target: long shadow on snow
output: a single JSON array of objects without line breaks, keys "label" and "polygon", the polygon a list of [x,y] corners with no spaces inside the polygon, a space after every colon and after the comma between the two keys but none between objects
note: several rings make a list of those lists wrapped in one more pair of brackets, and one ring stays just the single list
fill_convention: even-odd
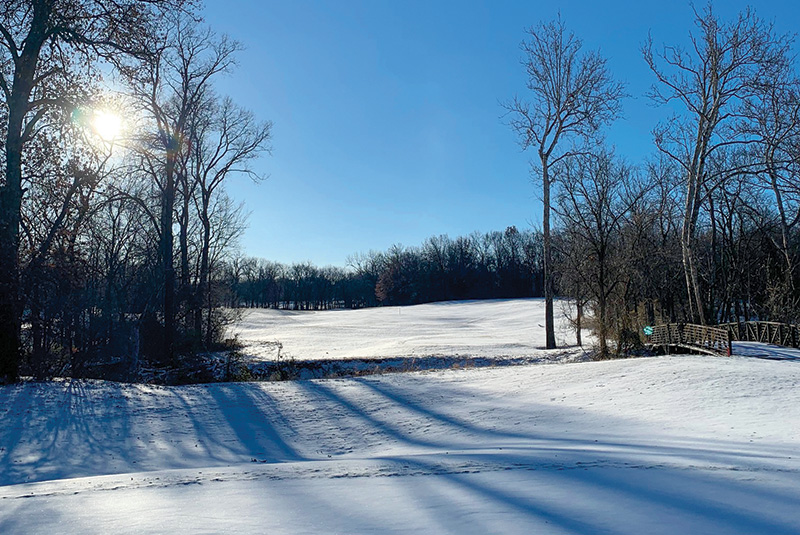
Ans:
[{"label": "long shadow on snow", "polygon": [[14,472],[12,465],[12,458],[23,440],[23,432],[28,428],[32,414],[33,396],[25,395],[25,390],[33,387],[28,384],[0,385],[0,405],[5,411],[3,415],[3,425],[0,429],[0,439],[4,445],[0,450],[0,485],[6,484],[12,480],[11,476]]},{"label": "long shadow on snow", "polygon": [[27,397],[20,392],[19,399],[28,399],[27,408],[16,407],[17,417],[11,436],[3,439],[8,450],[4,452],[5,462],[0,463],[0,485],[73,476],[73,471],[91,465],[93,473],[113,473],[119,471],[120,466],[135,464],[128,448],[110,449],[108,445],[128,441],[130,408],[120,386],[114,382],[105,384],[104,399],[94,395],[95,385],[81,381],[68,381],[54,384],[30,383],[17,386],[32,392]]},{"label": "long shadow on snow", "polygon": [[[31,383],[0,388],[0,406],[8,409],[0,435],[0,486],[29,482],[167,468],[187,468],[207,465],[210,458],[220,464],[249,461],[255,457],[272,461],[297,461],[305,459],[281,436],[280,427],[288,427],[284,413],[272,397],[254,385],[227,385],[157,389],[157,396],[136,386],[107,382],[98,384],[77,380],[60,383]],[[141,406],[130,402],[129,397],[144,402]],[[152,395],[155,401],[145,401]]]},{"label": "long shadow on snow", "polygon": [[[507,438],[526,439],[536,443],[521,454],[472,455],[468,452],[453,456],[471,460],[487,457],[494,464],[515,469],[542,470],[558,478],[571,479],[579,485],[596,487],[596,495],[624,495],[626,499],[645,507],[669,509],[689,518],[700,517],[700,522],[738,533],[771,533],[787,535],[796,533],[798,525],[757,512],[741,510],[736,506],[744,500],[757,500],[782,503],[784,510],[795,511],[800,504],[798,498],[776,491],[759,488],[755,484],[712,475],[720,469],[714,466],[708,468],[649,464],[639,456],[674,458],[678,456],[696,462],[727,463],[756,458],[777,459],[772,455],[751,454],[729,450],[737,443],[711,443],[708,448],[686,447],[651,444],[596,442],[586,439],[553,438],[521,433],[495,432],[440,412],[425,408],[378,381],[361,379],[357,381],[396,404],[462,432]],[[493,501],[571,532],[582,533],[623,532],[610,528],[613,519],[607,519],[598,524],[585,512],[579,513],[571,506],[560,507],[538,503],[535,499],[522,497],[507,489],[492,487],[466,475],[442,470],[442,466],[413,457],[400,457],[402,464],[416,467],[422,472],[444,477],[453,484],[475,494],[477,499]],[[399,428],[377,418],[322,383],[303,383],[309,391],[345,408],[348,412],[402,443],[434,448],[443,444],[410,436]],[[611,451],[612,465],[602,461],[592,467],[593,456],[602,457]],[[643,470],[648,474],[657,473],[656,481],[642,481]],[[722,503],[715,496],[737,494],[735,498]],[[562,458],[554,465],[553,455],[556,451]],[[668,482],[667,488],[677,488],[681,491],[665,490],[663,485]],[[702,487],[705,492],[690,492]]]},{"label": "long shadow on snow", "polygon": [[335,408],[340,408],[361,420],[372,428],[376,428],[382,433],[402,443],[428,448],[443,448],[445,443],[426,440],[410,436],[394,426],[373,416],[351,401],[344,398],[323,382],[300,381],[297,385],[305,390],[308,396],[325,400]]},{"label": "long shadow on snow", "polygon": [[224,385],[208,389],[224,417],[238,439],[238,448],[241,453],[250,456],[255,456],[270,462],[288,462],[306,460],[292,446],[285,441],[275,426],[275,420],[283,420],[288,428],[288,423],[283,416],[280,408],[274,400],[262,390],[253,385],[247,385],[244,389],[238,385]]},{"label": "long shadow on snow", "polygon": [[[714,441],[705,440],[709,448],[701,448],[690,446],[614,441],[605,436],[597,439],[568,436],[561,438],[537,434],[516,432],[505,429],[489,428],[480,425],[480,420],[469,421],[429,408],[414,400],[411,396],[403,395],[401,389],[390,385],[378,378],[362,378],[352,380],[409,411],[458,431],[491,439],[489,446],[495,444],[506,444],[509,439],[515,442],[519,441],[533,449],[567,453],[579,450],[590,450],[601,454],[618,449],[652,457],[679,457],[689,458],[697,462],[720,462],[722,457],[727,462],[740,462],[748,460],[772,460],[779,461],[783,458],[775,455],[736,451],[742,445],[736,442]],[[443,397],[453,397],[464,393],[435,384],[430,387]],[[581,413],[559,408],[567,422]],[[529,406],[523,414],[543,409]],[[545,410],[552,413],[553,407],[548,405]],[[515,415],[508,415],[508,420],[512,420]]]},{"label": "long shadow on snow", "polygon": [[[475,503],[492,502],[512,509],[538,522],[542,521],[571,533],[593,535],[604,533],[637,535],[644,532],[649,533],[653,530],[640,524],[652,520],[649,516],[655,513],[658,518],[674,518],[679,525],[689,524],[697,532],[750,534],[797,535],[800,524],[795,513],[800,505],[800,499],[787,493],[781,494],[760,489],[750,482],[715,476],[712,472],[664,467],[655,467],[647,470],[612,467],[553,466],[531,467],[526,470],[543,473],[542,478],[554,480],[547,487],[558,484],[569,490],[570,500],[541,499],[541,482],[531,476],[530,487],[503,487],[481,478],[480,471],[440,472],[436,464],[415,458],[401,458],[404,464],[435,474],[459,489],[474,494]],[[748,511],[743,507],[754,500],[768,505],[761,510],[751,506]],[[657,526],[659,533],[672,533],[675,526]],[[634,511],[639,517],[632,520],[629,512],[619,517],[620,508]],[[775,512],[775,499],[783,503],[780,511]],[[511,463],[520,459],[507,458],[504,462]],[[605,501],[608,509],[601,507]]]},{"label": "long shadow on snow", "polygon": [[[378,380],[367,379],[362,377],[353,380],[402,407],[423,417],[432,419],[446,425],[469,433],[489,436],[499,438],[507,438],[529,440],[541,440],[540,436],[527,433],[519,433],[507,431],[501,431],[480,427],[475,423],[457,418],[451,415],[425,407],[408,396],[403,396],[399,390]],[[438,389],[440,385],[434,385]]]}]

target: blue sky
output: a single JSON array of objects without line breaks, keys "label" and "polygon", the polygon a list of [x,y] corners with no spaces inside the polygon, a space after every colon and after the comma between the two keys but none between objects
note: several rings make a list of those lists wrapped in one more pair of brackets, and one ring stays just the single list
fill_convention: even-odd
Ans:
[{"label": "blue sky", "polygon": [[[528,161],[534,156],[520,151],[515,136],[503,122],[500,102],[524,91],[525,78],[519,48],[525,28],[560,15],[588,48],[601,48],[614,75],[626,82],[631,96],[624,104],[625,116],[606,133],[619,154],[635,164],[652,155],[651,128],[669,112],[651,106],[643,94],[654,80],[641,57],[640,46],[650,31],[656,43],[680,43],[693,27],[689,2],[604,1],[541,2],[533,1],[304,1],[206,0],[205,19],[218,33],[227,33],[245,46],[237,71],[219,84],[220,90],[274,124],[273,154],[255,165],[269,179],[257,185],[237,176],[229,180],[229,193],[252,213],[241,245],[246,254],[284,262],[310,260],[319,265],[344,265],[348,254],[371,249],[383,250],[394,244],[417,245],[430,235],[466,233],[536,225],[542,215],[537,186],[531,180]],[[761,1],[755,6],[759,16],[774,21],[780,32],[794,31],[800,22],[800,10],[793,1]],[[717,3],[716,12],[729,17],[749,3],[735,0]]]}]

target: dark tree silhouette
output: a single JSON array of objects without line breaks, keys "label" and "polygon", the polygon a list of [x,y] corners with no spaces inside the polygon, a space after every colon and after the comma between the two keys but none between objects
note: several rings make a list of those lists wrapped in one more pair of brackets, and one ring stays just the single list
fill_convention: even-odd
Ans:
[{"label": "dark tree silhouette", "polygon": [[0,62],[10,68],[0,72],[0,90],[7,109],[4,127],[5,179],[0,189],[0,381],[15,381],[19,373],[21,316],[19,266],[19,232],[24,191],[23,162],[24,147],[37,135],[40,121],[54,108],[64,109],[71,106],[64,94],[44,91],[49,85],[69,86],[70,63],[77,62],[90,65],[97,57],[112,54],[132,54],[142,57],[157,28],[160,17],[166,12],[184,8],[189,3],[178,0],[166,0],[99,2],[84,0],[29,0],[3,3],[0,12]]}]

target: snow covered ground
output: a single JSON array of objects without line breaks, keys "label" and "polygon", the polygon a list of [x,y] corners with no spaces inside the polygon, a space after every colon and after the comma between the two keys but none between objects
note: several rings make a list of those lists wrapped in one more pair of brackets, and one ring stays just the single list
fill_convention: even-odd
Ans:
[{"label": "snow covered ground", "polygon": [[[0,386],[0,533],[371,533],[667,534],[684,533],[797,535],[800,531],[800,367],[797,362],[737,357],[671,356],[615,361],[466,369],[306,381],[161,387],[73,381]],[[497,342],[513,344],[521,326],[509,321],[505,333],[498,321]],[[350,344],[376,348],[382,343],[366,338],[368,326],[354,327],[364,339]],[[453,345],[478,338],[457,329]],[[298,347],[321,347],[323,339],[305,342],[297,334]],[[449,347],[441,337],[425,346]],[[414,316],[414,306],[401,311]]]},{"label": "snow covered ground", "polygon": [[800,361],[800,349],[784,347],[760,342],[746,342],[736,341],[732,343],[732,350],[733,354],[737,355],[778,360],[796,360]]},{"label": "snow covered ground", "polygon": [[[545,351],[543,300],[538,299],[444,302],[404,307],[386,307],[356,310],[312,311],[294,311],[259,309],[244,311],[243,318],[229,333],[242,343],[244,364],[259,377],[271,377],[290,360],[292,368],[283,377],[315,378],[392,371],[425,370],[588,360],[588,354],[576,345],[575,333],[568,320],[569,301],[556,301],[556,340],[561,349],[557,351]],[[278,364],[279,349],[283,365]]]},{"label": "snow covered ground", "polygon": [[[245,346],[246,353],[269,359],[274,358],[276,341],[283,344],[283,355],[304,360],[442,356],[449,357],[527,357],[539,354],[544,345],[544,308],[542,299],[519,299],[430,303],[416,306],[324,311],[295,311],[256,309],[245,311],[243,319],[232,331]],[[575,345],[575,335],[566,318],[568,303],[561,301],[556,306],[556,337],[559,345]]]}]

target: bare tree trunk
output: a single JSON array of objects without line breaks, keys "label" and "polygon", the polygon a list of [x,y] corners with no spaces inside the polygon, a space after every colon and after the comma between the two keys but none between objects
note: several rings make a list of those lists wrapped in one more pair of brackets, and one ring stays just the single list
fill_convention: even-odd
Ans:
[{"label": "bare tree trunk", "polygon": [[18,380],[20,359],[21,309],[19,290],[19,274],[18,251],[22,193],[21,182],[20,135],[11,135],[16,130],[10,127],[6,154],[7,162],[6,183],[0,192],[0,382],[12,382]]},{"label": "bare tree trunk", "polygon": [[10,382],[18,380],[21,348],[20,336],[21,332],[20,274],[18,253],[19,249],[19,230],[22,202],[22,171],[23,125],[34,83],[41,47],[46,37],[47,23],[52,10],[52,2],[34,2],[30,29],[19,56],[14,61],[15,71],[9,99],[7,103],[8,125],[5,143],[5,183],[0,190],[0,382]]},{"label": "bare tree trunk", "polygon": [[201,262],[197,284],[194,298],[195,307],[193,313],[193,328],[197,335],[199,341],[203,341],[204,339],[202,332],[203,324],[202,320],[203,316],[203,310],[205,298],[204,297],[205,286],[206,268],[202,252],[201,255]]},{"label": "bare tree trunk", "polygon": [[770,165],[770,173],[771,186],[775,196],[776,202],[780,217],[781,229],[781,251],[786,264],[785,269],[785,274],[786,290],[792,295],[794,294],[793,265],[789,244],[789,238],[790,230],[783,202],[782,194],[777,182],[778,178],[772,165]]},{"label": "bare tree trunk", "polygon": [[207,269],[206,284],[207,284],[206,291],[206,304],[207,308],[206,321],[207,326],[206,327],[205,339],[206,347],[211,347],[213,340],[213,316],[212,312],[213,306],[212,299],[210,269],[210,263]]},{"label": "bare tree trunk", "polygon": [[543,237],[544,259],[543,265],[544,277],[545,313],[546,349],[556,349],[556,344],[554,330],[554,315],[553,308],[554,290],[552,266],[552,248],[550,226],[550,181],[547,157],[545,155],[541,155],[543,186]]},{"label": "bare tree trunk", "polygon": [[[716,210],[713,194],[712,196],[709,191],[708,200],[708,207],[709,211],[711,236],[710,273],[711,282],[709,288],[707,301],[708,305],[707,309],[710,313],[710,318],[712,323],[718,322],[724,310],[724,304],[727,300],[727,293],[724,289],[719,292],[722,296],[722,299],[718,299],[716,290],[718,285],[722,288],[726,288],[725,284],[727,276],[724,258],[718,263],[718,230]],[[715,305],[720,300],[720,306]]]},{"label": "bare tree trunk", "polygon": [[600,290],[598,298],[598,327],[599,349],[601,358],[607,358],[608,354],[607,337],[608,339],[607,311],[607,298],[604,290]]},{"label": "bare tree trunk", "polygon": [[682,244],[682,256],[688,297],[688,301],[690,308],[690,313],[695,321],[697,321],[702,325],[706,324],[703,310],[702,299],[699,289],[699,281],[694,258],[694,252],[692,246],[685,241]]},{"label": "bare tree trunk", "polygon": [[175,152],[171,146],[176,143],[171,136],[168,142],[168,154],[166,164],[165,183],[162,198],[161,223],[161,238],[160,249],[163,273],[164,295],[163,303],[164,325],[164,338],[163,343],[164,359],[173,366],[177,365],[175,351],[175,272],[173,262],[173,231],[172,226],[175,195],[174,179],[175,171]]},{"label": "bare tree trunk", "polygon": [[608,348],[607,341],[609,332],[608,319],[608,299],[610,291],[608,287],[608,283],[606,274],[607,250],[605,246],[601,244],[596,250],[598,267],[598,275],[597,279],[598,285],[598,312],[597,316],[598,328],[598,334],[601,358],[608,358]]},{"label": "bare tree trunk", "polygon": [[699,190],[698,177],[689,175],[688,182],[684,216],[682,224],[681,235],[682,263],[683,262],[689,307],[694,320],[703,325],[706,324],[699,284],[699,280],[696,268],[694,249],[695,231],[699,198]]},{"label": "bare tree trunk", "polygon": [[[209,200],[204,193],[203,200],[201,218],[203,229],[198,286],[196,299],[199,306],[195,313],[195,326],[198,330],[198,334],[202,332],[202,325],[203,309],[206,305],[206,300],[210,298],[209,281],[210,247],[211,231],[208,210],[208,206]],[[206,347],[210,347],[212,341],[211,322],[211,310],[209,305],[208,315],[209,319],[207,323],[206,332],[202,339]]]},{"label": "bare tree trunk", "polygon": [[188,241],[190,201],[190,192],[187,184],[188,176],[181,177],[182,187],[182,194],[179,218],[179,245],[180,267],[179,292],[180,303],[183,303],[190,298],[190,274],[189,251]]}]

